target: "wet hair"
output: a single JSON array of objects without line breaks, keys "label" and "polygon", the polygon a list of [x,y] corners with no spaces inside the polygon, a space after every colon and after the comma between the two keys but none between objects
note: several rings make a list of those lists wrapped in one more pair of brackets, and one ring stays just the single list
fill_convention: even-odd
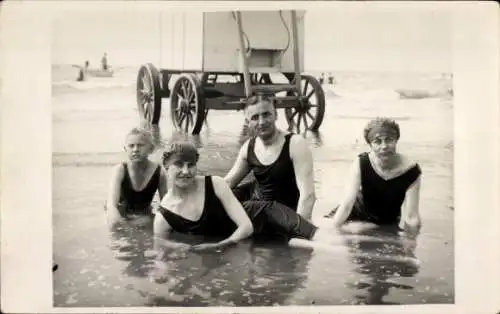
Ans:
[{"label": "wet hair", "polygon": [[376,134],[381,133],[381,132],[389,136],[393,137],[398,141],[400,137],[400,129],[398,123],[391,119],[384,117],[377,117],[369,122],[364,129],[364,135],[365,141],[369,144],[372,142]]},{"label": "wet hair", "polygon": [[167,167],[170,162],[174,160],[180,160],[184,161],[197,163],[199,159],[199,154],[197,149],[195,145],[188,141],[183,140],[181,141],[175,141],[170,144],[164,151],[162,157],[162,164]]},{"label": "wet hair", "polygon": [[154,143],[153,136],[149,130],[142,128],[134,127],[127,133],[126,138],[127,138],[132,135],[138,135],[142,137],[146,142],[152,146],[154,146]]}]

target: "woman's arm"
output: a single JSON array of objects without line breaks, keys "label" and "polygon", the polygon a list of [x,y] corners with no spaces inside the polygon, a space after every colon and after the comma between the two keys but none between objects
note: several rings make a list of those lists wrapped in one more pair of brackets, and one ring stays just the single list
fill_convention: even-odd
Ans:
[{"label": "woman's arm", "polygon": [[253,232],[253,224],[240,203],[234,195],[226,182],[222,177],[212,176],[212,180],[215,193],[220,200],[228,215],[235,223],[237,225],[237,229],[227,238],[213,245],[200,245],[196,247],[198,248],[219,247],[231,244],[236,243],[250,236]]},{"label": "woman's arm", "polygon": [[343,199],[338,208],[334,216],[333,221],[335,227],[340,228],[345,222],[349,216],[352,210],[361,186],[361,176],[359,158],[356,158],[354,162],[352,163],[350,171],[348,175],[348,179],[347,184],[345,188],[344,195]]},{"label": "woman's arm", "polygon": [[111,230],[115,229],[119,224],[124,222],[125,218],[119,209],[119,203],[121,191],[121,183],[124,177],[124,168],[121,163],[113,169],[106,202],[106,212],[108,221],[108,225]]},{"label": "woman's arm", "polygon": [[157,253],[163,252],[167,249],[177,249],[186,250],[192,247],[188,244],[174,241],[167,239],[172,229],[166,220],[160,212],[155,214],[153,230],[154,236],[154,248]]},{"label": "woman's arm", "polygon": [[406,231],[415,231],[421,228],[421,220],[419,210],[419,204],[421,181],[421,175],[415,181],[409,188],[406,193],[404,203],[402,207],[402,212],[400,224],[400,228],[404,229]]}]

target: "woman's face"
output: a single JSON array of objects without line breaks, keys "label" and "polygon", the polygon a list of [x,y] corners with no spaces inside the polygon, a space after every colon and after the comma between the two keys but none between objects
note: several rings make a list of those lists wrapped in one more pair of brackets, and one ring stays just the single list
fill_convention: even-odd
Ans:
[{"label": "woman's face", "polygon": [[169,163],[167,171],[169,177],[173,184],[180,188],[185,188],[189,186],[194,183],[195,178],[197,170],[196,162],[192,161],[187,161],[179,159],[175,159]]},{"label": "woman's face", "polygon": [[386,160],[391,158],[395,156],[396,152],[397,140],[394,136],[383,134],[376,134],[370,143],[371,150],[372,150],[378,159],[382,160]]}]

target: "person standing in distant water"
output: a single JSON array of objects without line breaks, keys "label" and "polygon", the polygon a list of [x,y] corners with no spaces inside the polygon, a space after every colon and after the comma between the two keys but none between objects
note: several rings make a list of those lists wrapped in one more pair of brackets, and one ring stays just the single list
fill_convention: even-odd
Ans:
[{"label": "person standing in distant water", "polygon": [[107,54],[106,52],[105,52],[101,60],[102,68],[105,71],[109,70],[108,69]]},{"label": "person standing in distant water", "polygon": [[346,222],[360,221],[367,222],[380,226],[394,226],[411,234],[417,233],[421,226],[421,220],[419,212],[419,200],[421,181],[421,170],[420,165],[407,156],[399,153],[395,150],[400,136],[400,128],[396,122],[387,118],[376,118],[368,123],[364,130],[364,137],[370,148],[370,152],[360,153],[352,165],[346,188],[346,193],[345,197],[338,207],[331,212],[327,217],[333,216],[334,226],[339,228]]},{"label": "person standing in distant water", "polygon": [[[272,99],[263,95],[250,97],[246,102],[244,110],[246,122],[253,136],[243,144],[232,168],[225,177],[226,181],[241,202],[252,201],[260,201],[277,202],[290,208],[297,213],[304,219],[311,220],[312,211],[316,199],[315,192],[312,154],[305,139],[292,133],[286,133],[276,127],[277,112]],[[253,171],[256,180],[247,184],[239,185],[243,178]],[[287,220],[285,213],[283,219]]]},{"label": "person standing in distant water", "polygon": [[114,168],[105,208],[107,215],[109,227],[113,230],[122,222],[124,222],[133,216],[142,216],[151,217],[151,223],[154,218],[151,203],[157,190],[161,199],[166,194],[167,186],[166,172],[162,166],[149,160],[148,157],[152,153],[154,148],[152,136],[147,130],[134,128],[127,134],[124,148],[127,155],[127,160],[119,164]]},{"label": "person standing in distant water", "polygon": [[86,71],[88,70],[89,64],[89,60],[85,61],[84,67],[80,67],[79,72],[79,74],[77,78],[77,81],[84,81],[86,77]]}]

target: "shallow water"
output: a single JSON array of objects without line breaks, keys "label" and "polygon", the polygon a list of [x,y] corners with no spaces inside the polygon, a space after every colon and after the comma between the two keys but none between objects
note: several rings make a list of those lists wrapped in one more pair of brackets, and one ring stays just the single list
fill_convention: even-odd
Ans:
[{"label": "shallow water", "polygon": [[[174,258],[168,270],[168,277],[176,281],[158,284],[148,281],[148,274],[152,271],[151,229],[137,227],[111,237],[106,230],[102,206],[105,196],[111,167],[122,159],[121,148],[124,132],[139,123],[134,101],[134,90],[131,86],[93,89],[87,91],[56,93],[53,97],[53,201],[54,257],[60,268],[54,273],[54,306],[132,306],[155,305],[159,306],[256,305],[308,305],[454,303],[453,212],[452,171],[453,165],[452,100],[448,98],[400,99],[389,93],[373,90],[355,91],[327,99],[327,111],[319,135],[308,134],[307,138],[313,151],[316,191],[318,199],[313,219],[322,224],[321,216],[330,210],[338,200],[349,164],[356,155],[365,150],[361,130],[368,119],[380,115],[388,115],[397,118],[402,130],[400,150],[411,154],[420,164],[424,172],[421,196],[422,231],[415,246],[394,236],[376,233],[361,237],[345,237],[327,250],[310,250],[286,247],[281,243],[245,242],[221,252],[190,253]],[[200,136],[195,138],[201,149],[200,172],[224,176],[238,153],[242,118],[242,112],[211,111]],[[166,142],[172,135],[166,100],[159,127],[161,136]],[[279,112],[279,126],[284,127],[283,113]]]}]

